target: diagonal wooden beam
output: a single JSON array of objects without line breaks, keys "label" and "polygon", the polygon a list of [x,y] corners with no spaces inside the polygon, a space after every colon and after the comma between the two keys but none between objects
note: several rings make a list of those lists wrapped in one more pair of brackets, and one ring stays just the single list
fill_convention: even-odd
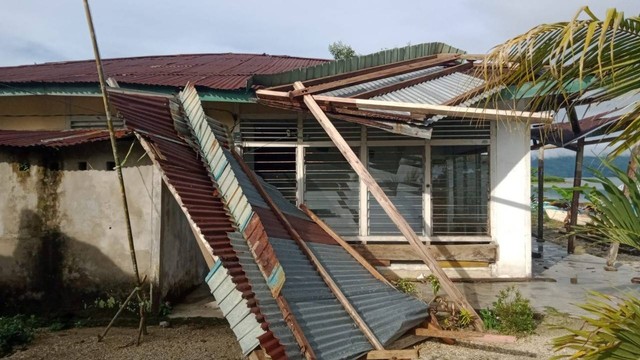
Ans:
[{"label": "diagonal wooden beam", "polygon": [[[322,77],[309,80],[303,81],[303,85],[306,87],[314,86],[323,83],[345,79],[350,77],[372,73],[383,70],[396,67],[438,58],[437,54],[392,63],[370,67],[359,70],[352,71],[339,74]],[[268,90],[279,91],[288,91],[293,89],[293,83],[282,85],[267,88]]]},{"label": "diagonal wooden beam", "polygon": [[[474,318],[474,324],[477,330],[484,329],[482,320],[460,291],[451,281],[440,267],[436,260],[419,238],[408,223],[400,213],[354,152],[318,105],[312,96],[306,94],[303,98],[304,102],[317,120],[351,166],[356,172],[385,212],[396,225],[400,231],[413,247],[421,259],[438,279],[442,287],[456,305],[461,309],[466,309]],[[304,88],[301,82],[297,82],[293,85],[298,90]]]},{"label": "diagonal wooden beam", "polygon": [[458,72],[465,71],[473,67],[472,62],[458,65],[451,66],[441,70],[420,76],[415,78],[402,81],[379,88],[371,90],[352,96],[352,98],[361,99],[368,99],[380,95],[389,93],[401,89],[412,86]]},{"label": "diagonal wooden beam", "polygon": [[445,64],[458,59],[460,55],[451,55],[434,59],[430,59],[410,64],[399,66],[361,75],[351,76],[347,78],[339,80],[327,82],[312,86],[308,88],[304,87],[301,89],[295,89],[290,93],[293,98],[305,95],[316,94],[350,86],[361,84],[367,82],[420,70]]}]

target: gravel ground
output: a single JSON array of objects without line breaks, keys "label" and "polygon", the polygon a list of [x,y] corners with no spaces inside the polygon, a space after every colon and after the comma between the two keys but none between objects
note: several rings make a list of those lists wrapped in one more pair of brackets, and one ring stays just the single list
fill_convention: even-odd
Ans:
[{"label": "gravel ground", "polygon": [[552,329],[553,325],[561,326],[578,327],[582,326],[582,321],[559,314],[545,315],[543,323],[538,326],[535,334],[518,339],[514,344],[493,344],[463,341],[459,341],[454,345],[446,345],[435,339],[429,340],[418,346],[421,360],[500,360],[523,359],[547,359],[554,355],[571,353],[563,352],[554,353],[551,344],[553,338],[566,333],[560,329]]},{"label": "gravel ground", "polygon": [[84,328],[78,328],[54,332],[44,330],[37,333],[35,341],[24,349],[18,351],[9,357],[9,359],[50,359],[54,360],[91,359],[147,359],[151,360],[180,359],[243,359],[241,351],[230,328],[227,324],[207,325],[183,325],[170,328],[161,328],[154,326],[148,328],[149,335],[145,336],[140,346],[133,345],[137,334],[137,329],[131,328],[112,328],[103,342],[97,342],[97,335],[103,332],[104,327]]}]

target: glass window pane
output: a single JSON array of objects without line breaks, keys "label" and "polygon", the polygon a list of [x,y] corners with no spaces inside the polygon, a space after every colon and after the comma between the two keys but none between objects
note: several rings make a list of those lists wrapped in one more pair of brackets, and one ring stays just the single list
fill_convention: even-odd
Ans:
[{"label": "glass window pane", "polygon": [[433,234],[461,235],[488,234],[489,165],[488,146],[431,146],[431,184],[432,190],[431,194],[433,219]]},{"label": "glass window pane", "polygon": [[[359,225],[359,178],[337,148],[331,147],[310,147],[305,149],[305,190],[304,197],[306,205],[340,235],[358,235]],[[359,148],[353,148],[355,154],[359,153]]]},{"label": "glass window pane", "polygon": [[[424,176],[424,146],[394,146],[390,147],[368,147],[368,161],[369,171],[389,198],[416,233],[423,234],[423,200]],[[369,235],[396,235],[400,234],[398,229],[369,192]]]}]

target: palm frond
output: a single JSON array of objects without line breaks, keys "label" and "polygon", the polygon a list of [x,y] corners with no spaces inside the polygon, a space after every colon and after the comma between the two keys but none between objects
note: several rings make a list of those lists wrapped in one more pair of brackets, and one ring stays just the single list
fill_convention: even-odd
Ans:
[{"label": "palm frond", "polygon": [[[597,18],[588,7],[582,7],[571,21],[552,24],[542,24],[517,37],[513,38],[498,46],[487,56],[482,70],[488,84],[501,84],[512,85],[518,88],[528,86],[536,86],[536,93],[529,106],[534,109],[550,107],[555,110],[567,105],[568,100],[581,96],[588,92],[594,92],[592,99],[595,103],[611,100],[628,93],[640,90],[640,16],[626,18],[623,13],[610,8],[603,19]],[[617,147],[612,154],[616,155],[629,148],[640,139],[640,104],[634,104],[611,132],[623,130],[622,134],[613,144]],[[569,91],[568,85],[573,83],[579,79],[577,92]],[[548,103],[548,94],[565,101]]]}]

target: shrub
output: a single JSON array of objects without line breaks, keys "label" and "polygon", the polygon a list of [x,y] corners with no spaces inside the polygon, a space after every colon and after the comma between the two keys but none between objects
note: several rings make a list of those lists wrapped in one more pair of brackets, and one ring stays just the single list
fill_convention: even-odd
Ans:
[{"label": "shrub", "polygon": [[566,327],[561,327],[570,333],[556,338],[552,342],[555,351],[566,349],[574,350],[575,354],[554,356],[555,359],[568,357],[586,359],[640,359],[640,300],[637,293],[628,293],[618,297],[592,292],[586,303],[578,306],[595,317],[585,316],[581,317],[590,328],[573,329]]},{"label": "shrub", "polygon": [[492,310],[490,309],[481,309],[479,315],[482,320],[484,325],[487,330],[491,330],[498,329],[498,320],[496,316]]},{"label": "shrub", "polygon": [[396,288],[400,291],[408,294],[412,294],[412,295],[417,293],[417,288],[415,284],[411,281],[407,279],[400,279],[395,282],[395,284]]},{"label": "shrub", "polygon": [[514,285],[500,291],[495,302],[494,301],[492,311],[497,321],[497,325],[496,329],[501,333],[508,334],[515,334],[520,335],[532,333],[535,328],[534,313],[529,300],[523,297],[518,289]]},{"label": "shrub", "polygon": [[33,317],[28,318],[22,315],[18,315],[11,317],[0,317],[0,357],[10,354],[16,346],[27,344],[33,340],[34,334],[34,329],[35,321]]}]

